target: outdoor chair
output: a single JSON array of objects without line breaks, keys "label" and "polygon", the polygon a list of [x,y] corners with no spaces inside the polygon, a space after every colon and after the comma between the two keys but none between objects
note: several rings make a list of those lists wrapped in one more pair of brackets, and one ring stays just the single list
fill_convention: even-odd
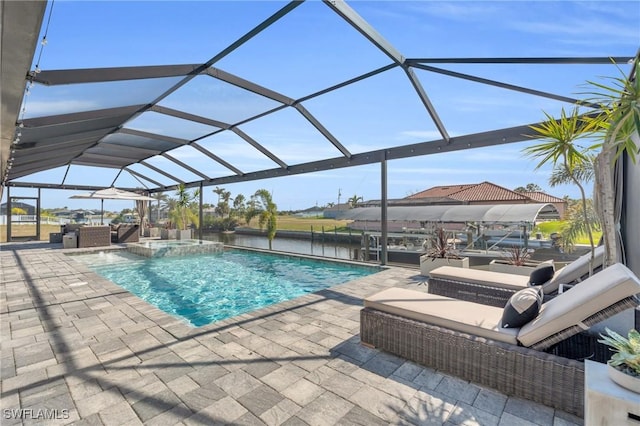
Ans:
[{"label": "outdoor chair", "polygon": [[63,235],[68,233],[75,232],[76,232],[81,228],[85,226],[84,224],[74,224],[68,223],[70,224],[65,224],[61,226],[61,232]]},{"label": "outdoor chair", "polygon": [[[431,271],[428,283],[428,289],[429,293],[485,304],[502,308],[514,293],[529,286],[530,276],[488,271],[484,270],[443,266]],[[560,285],[574,285],[589,277],[589,263],[591,256],[590,252],[581,256],[577,259],[555,272],[549,281],[541,285],[547,300],[557,295]],[[604,246],[595,247],[593,268],[594,272],[601,270],[604,262]]]},{"label": "outdoor chair", "polygon": [[639,304],[640,280],[623,264],[614,264],[543,305],[532,320],[519,328],[503,328],[501,323],[505,309],[407,289],[391,288],[366,298],[361,312],[360,337],[363,344],[380,349],[458,377],[491,388],[508,395],[530,400],[583,417],[584,403],[584,363],[556,351],[562,342],[593,325]]},{"label": "outdoor chair", "polygon": [[111,241],[110,236],[110,230],[109,226],[83,226],[78,228],[76,232],[77,238],[78,248],[96,247],[109,246]]},{"label": "outdoor chair", "polygon": [[128,243],[139,242],[140,226],[137,224],[119,224],[111,227],[111,243]]}]

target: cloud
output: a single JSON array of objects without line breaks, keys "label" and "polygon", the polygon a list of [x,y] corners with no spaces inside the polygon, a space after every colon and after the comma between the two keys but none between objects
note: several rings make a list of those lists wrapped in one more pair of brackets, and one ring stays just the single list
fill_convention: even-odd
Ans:
[{"label": "cloud", "polygon": [[[523,103],[521,98],[508,91],[503,91],[503,96],[499,98],[494,96],[457,96],[451,100],[451,104],[455,106],[456,110],[469,112],[480,111],[485,111],[490,108],[500,108],[504,109],[511,108],[523,109]],[[526,104],[524,106],[526,109]]]},{"label": "cloud", "polygon": [[630,14],[628,9],[621,4],[634,6],[635,2],[623,1],[609,1],[605,2],[591,1],[581,2],[580,6],[591,12],[601,15],[606,15],[619,20],[628,20],[630,17],[633,21],[635,14]]},{"label": "cloud", "polygon": [[[420,174],[420,177],[429,176],[433,176],[437,177],[444,176],[450,176],[454,174],[457,176],[483,176],[488,174],[488,168],[471,168],[467,167],[451,168],[453,167],[445,168],[436,168],[427,166],[423,169],[418,168],[396,169],[391,172],[394,174],[407,174],[415,176]],[[491,170],[491,175],[496,175],[500,174],[505,175],[517,173],[518,174],[522,174],[522,168],[507,168],[503,167],[495,170]],[[403,182],[415,182],[415,180],[407,180]]]},{"label": "cloud", "polygon": [[622,40],[637,40],[638,36],[637,28],[629,27],[625,27],[606,20],[594,18],[589,19],[583,18],[578,19],[551,21],[537,21],[533,20],[521,21],[511,21],[509,26],[515,30],[537,34],[543,34],[547,35],[551,34],[575,36],[575,39],[566,39],[569,41],[584,42],[584,36],[588,33],[590,42],[602,36],[602,40],[608,40],[610,44],[618,43]]},{"label": "cloud", "polygon": [[490,18],[503,9],[494,3],[484,2],[465,2],[419,2],[411,3],[407,10],[412,14],[418,13],[428,15],[435,17],[439,20],[445,19],[463,21],[476,21]]}]

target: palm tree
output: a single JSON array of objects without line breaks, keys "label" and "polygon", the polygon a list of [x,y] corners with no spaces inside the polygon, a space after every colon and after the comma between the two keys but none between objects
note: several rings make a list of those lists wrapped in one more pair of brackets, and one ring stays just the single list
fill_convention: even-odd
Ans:
[{"label": "palm tree", "polygon": [[277,207],[273,200],[270,192],[264,189],[259,189],[254,195],[261,201],[261,205],[259,208],[259,225],[260,229],[266,226],[267,236],[269,243],[269,250],[272,250],[272,241],[275,237],[277,228]]},{"label": "palm tree", "polygon": [[222,195],[225,193],[225,189],[220,187],[216,186],[213,192],[218,195],[217,205],[219,205],[221,200]]},{"label": "palm tree", "polygon": [[245,201],[245,197],[243,194],[239,194],[234,198],[233,203],[233,208],[232,212],[235,217],[242,217],[244,216],[246,211]]},{"label": "palm tree", "polygon": [[167,201],[168,197],[166,194],[162,193],[158,192],[160,193],[155,193],[150,196],[155,199],[157,203],[156,214],[156,222],[158,222],[160,218],[160,215],[161,203],[165,203]]},{"label": "palm tree", "polygon": [[631,76],[627,77],[619,67],[621,77],[610,78],[610,85],[588,81],[587,84],[593,91],[585,93],[592,98],[587,100],[599,105],[597,117],[593,118],[592,122],[596,125],[603,137],[602,149],[598,156],[596,163],[596,194],[597,208],[601,220],[606,254],[605,259],[605,265],[609,265],[618,261],[619,250],[616,236],[618,232],[618,220],[615,216],[615,188],[613,176],[616,161],[624,151],[635,165],[638,148],[632,136],[640,134],[640,53],[634,60]]},{"label": "palm tree", "polygon": [[[587,213],[588,221],[585,222],[580,203],[570,203],[564,218],[566,225],[561,229],[562,243],[563,247],[567,252],[573,249],[575,240],[580,236],[588,233],[587,226],[590,226],[592,231],[600,230],[600,222],[592,200],[587,199]],[[588,161],[577,166],[572,173],[561,165],[555,167],[552,171],[549,181],[550,186],[553,187],[560,185],[573,183],[573,177],[584,183],[593,182],[595,175],[594,164],[595,160],[595,156],[591,154],[587,154]]]},{"label": "palm tree", "polygon": [[222,203],[224,207],[225,213],[230,219],[231,213],[230,200],[231,196],[231,192],[229,191],[224,191],[222,194]]},{"label": "palm tree", "polygon": [[585,163],[589,162],[589,156],[585,154],[577,142],[581,139],[591,136],[595,130],[594,125],[581,117],[576,106],[569,115],[563,108],[559,119],[557,120],[545,112],[547,120],[539,125],[530,127],[538,134],[534,136],[544,139],[541,143],[528,147],[523,150],[526,155],[540,160],[536,167],[538,169],[549,162],[565,171],[567,176],[579,189],[581,194],[583,218],[591,247],[590,276],[593,272],[594,246],[593,236],[587,210],[587,199],[583,185],[576,175],[576,171],[584,168]]},{"label": "palm tree", "polygon": [[570,203],[564,216],[565,220],[564,224],[560,231],[562,248],[567,252],[571,252],[575,246],[575,242],[579,237],[588,233],[587,225],[591,227],[591,231],[596,231],[600,230],[599,219],[592,200],[588,198],[587,203],[587,211],[588,223],[585,224],[582,203],[580,202],[574,202]]},{"label": "palm tree", "polygon": [[[171,220],[172,219],[171,215],[172,216],[171,212],[173,212],[177,207],[178,200],[175,198],[171,197],[167,197],[163,204],[163,208],[167,209],[169,219]],[[169,222],[168,226],[169,228],[171,224]]]},{"label": "palm tree", "polygon": [[355,195],[348,199],[348,201],[349,205],[353,208],[356,206],[359,201],[363,201],[363,197],[361,196]]},{"label": "palm tree", "polygon": [[584,183],[593,182],[595,175],[594,165],[595,161],[595,156],[586,153],[587,161],[576,166],[576,168],[571,172],[561,165],[554,167],[548,181],[550,186],[553,187],[560,185],[573,183],[572,176]]},{"label": "palm tree", "polygon": [[199,195],[199,190],[196,190],[193,195],[186,189],[184,184],[180,184],[176,192],[177,200],[176,198],[175,207],[172,211],[171,215],[179,229],[186,230],[189,224],[194,223],[197,227],[199,224],[199,218],[192,207],[195,200]]},{"label": "palm tree", "polygon": [[251,220],[259,214],[258,205],[258,201],[255,194],[250,197],[250,199],[247,203],[244,214],[244,218],[247,226],[251,226],[250,225]]}]

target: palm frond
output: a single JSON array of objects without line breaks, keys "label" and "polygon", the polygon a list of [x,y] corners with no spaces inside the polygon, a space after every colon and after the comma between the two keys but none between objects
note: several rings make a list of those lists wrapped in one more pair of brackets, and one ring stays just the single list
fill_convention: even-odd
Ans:
[{"label": "palm frond", "polygon": [[618,64],[614,64],[620,73],[620,77],[607,77],[608,84],[591,81],[587,81],[586,85],[590,90],[581,94],[590,96],[585,100],[599,105],[602,113],[596,117],[591,119],[598,127],[600,132],[604,133],[605,141],[603,148],[615,150],[614,161],[625,151],[635,164],[639,148],[633,139],[633,134],[640,129],[640,57],[636,57],[633,66],[633,75],[628,78]]},{"label": "palm frond", "polygon": [[574,183],[574,178],[581,182],[587,183],[594,181],[595,175],[594,163],[595,157],[588,155],[588,161],[583,162],[576,165],[573,170],[569,170],[564,164],[559,164],[555,166],[548,181],[550,186],[552,187]]},{"label": "palm frond", "polygon": [[596,211],[591,200],[586,200],[587,208],[586,215],[582,208],[581,203],[576,203],[569,207],[565,215],[565,225],[561,228],[560,233],[562,240],[563,249],[567,252],[573,251],[576,240],[587,233],[601,230],[600,222]]},{"label": "palm frond", "polygon": [[541,143],[522,149],[525,155],[539,160],[536,169],[551,161],[553,164],[557,164],[560,160],[566,161],[568,167],[572,168],[581,163],[587,161],[585,154],[578,147],[576,142],[593,134],[597,130],[593,123],[585,119],[579,112],[577,106],[568,114],[563,108],[559,119],[555,119],[547,113],[543,111],[547,121],[529,127],[536,133],[530,136],[542,139]]}]

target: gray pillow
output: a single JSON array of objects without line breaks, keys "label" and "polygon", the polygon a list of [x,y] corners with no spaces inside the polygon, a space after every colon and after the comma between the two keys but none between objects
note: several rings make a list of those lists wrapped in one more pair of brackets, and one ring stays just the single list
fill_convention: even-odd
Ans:
[{"label": "gray pillow", "polygon": [[538,288],[525,288],[513,294],[505,306],[501,323],[503,328],[517,328],[521,327],[535,318],[539,312],[542,302],[542,295]]}]

